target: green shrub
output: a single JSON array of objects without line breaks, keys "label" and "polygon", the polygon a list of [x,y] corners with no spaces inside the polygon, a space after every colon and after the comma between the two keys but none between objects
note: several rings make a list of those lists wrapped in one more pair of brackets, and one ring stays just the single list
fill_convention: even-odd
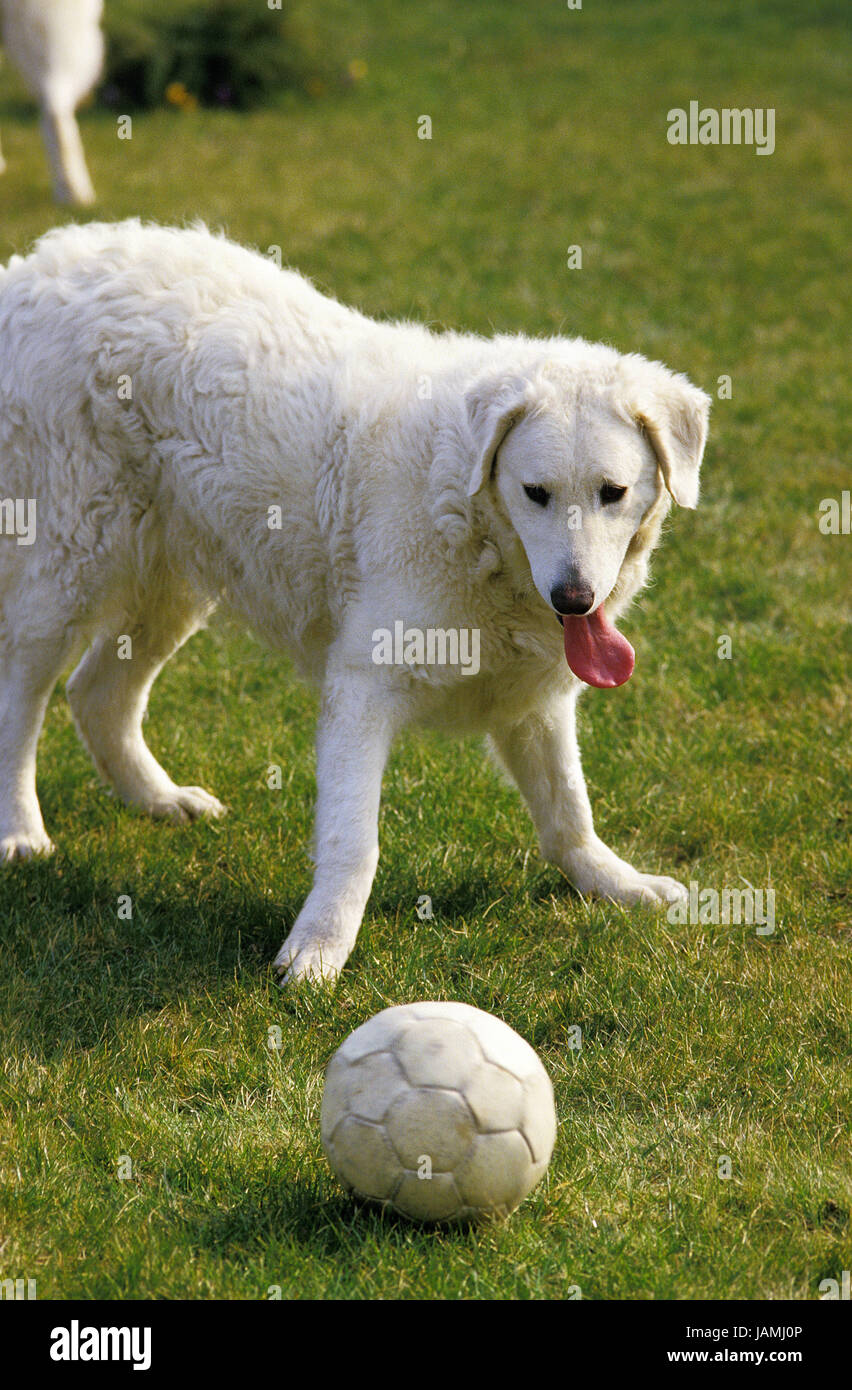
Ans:
[{"label": "green shrub", "polygon": [[105,75],[99,91],[102,103],[123,109],[154,107],[167,100],[179,105],[227,106],[242,109],[263,105],[286,91],[317,94],[332,82],[330,70],[306,51],[304,41],[297,38],[289,9],[272,10],[254,0],[194,0],[159,13],[122,4],[107,10],[105,23],[107,46]]}]

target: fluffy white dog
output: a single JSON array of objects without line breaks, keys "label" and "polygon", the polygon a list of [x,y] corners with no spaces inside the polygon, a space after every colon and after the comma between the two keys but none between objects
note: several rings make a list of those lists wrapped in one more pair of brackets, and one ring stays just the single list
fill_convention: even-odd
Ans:
[{"label": "fluffy white dog", "polygon": [[[74,112],[82,99],[91,91],[102,70],[104,47],[100,24],[104,0],[0,0],[3,44],[41,106],[43,134],[52,170],[55,198],[62,203],[91,204],[95,197]],[[0,154],[0,171],[6,167]]]},{"label": "fluffy white dog", "polygon": [[[378,862],[377,818],[383,769],[394,734],[409,723],[486,733],[529,804],[544,854],[584,893],[655,906],[685,892],[673,879],[640,873],[605,846],[595,833],[575,736],[575,703],[585,683],[612,688],[630,677],[634,652],[612,624],[640,587],[671,499],[694,508],[710,398],[659,364],[579,340],[436,334],[414,324],[377,323],[321,295],[305,279],[202,229],[172,230],[130,222],[55,229],[0,275],[0,855],[8,859],[51,850],[35,793],[36,746],[49,693],[74,648],[88,647],[66,687],[77,727],[99,771],[127,803],[179,821],[224,810],[207,791],[175,785],[144,743],[141,721],[156,673],[221,600],[321,686],[314,885],[275,962],[289,979],[336,976],[353,947]],[[452,633],[479,634],[477,666],[453,664]],[[445,652],[429,663],[426,635],[438,632]]]}]

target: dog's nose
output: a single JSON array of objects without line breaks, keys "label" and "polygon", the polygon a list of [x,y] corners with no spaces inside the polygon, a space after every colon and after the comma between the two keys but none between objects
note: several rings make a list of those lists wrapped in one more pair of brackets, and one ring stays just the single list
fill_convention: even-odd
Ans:
[{"label": "dog's nose", "polygon": [[550,592],[551,603],[558,614],[563,615],[584,615],[592,608],[594,601],[594,592],[591,587],[585,584],[567,581],[553,586]]}]

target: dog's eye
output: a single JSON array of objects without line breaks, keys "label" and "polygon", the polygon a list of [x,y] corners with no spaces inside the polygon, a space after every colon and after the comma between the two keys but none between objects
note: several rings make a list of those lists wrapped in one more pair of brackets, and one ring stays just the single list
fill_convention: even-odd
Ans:
[{"label": "dog's eye", "polygon": [[625,494],[627,490],[626,486],[620,486],[605,482],[600,489],[600,499],[603,505],[608,505],[619,501]]},{"label": "dog's eye", "polygon": [[551,496],[550,492],[542,486],[530,485],[524,485],[524,491],[529,499],[540,506],[545,507],[549,501]]}]

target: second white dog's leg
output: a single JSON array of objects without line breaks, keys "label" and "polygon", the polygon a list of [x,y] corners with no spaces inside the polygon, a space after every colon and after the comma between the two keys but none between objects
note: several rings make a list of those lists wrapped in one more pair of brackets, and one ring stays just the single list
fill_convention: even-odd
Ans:
[{"label": "second white dog's leg", "polygon": [[78,125],[73,111],[54,108],[45,104],[42,113],[42,124],[45,143],[53,175],[54,192],[57,202],[88,205],[95,201],[95,193],[87,167]]},{"label": "second white dog's leg", "polygon": [[492,734],[497,753],[524,795],[537,829],[544,857],[561,869],[580,893],[609,898],[618,902],[657,905],[684,897],[687,891],[673,878],[640,873],[610,850],[595,834],[592,813],[581,765],[575,727],[576,694],[572,691],[553,704],[546,713],[537,713],[508,729]]},{"label": "second white dog's leg", "polygon": [[316,866],[313,887],[273,965],[284,973],[283,983],[309,978],[334,979],[352,951],[373,882],[378,859],[378,817],[382,777],[390,746],[399,724],[385,699],[377,697],[374,681],[351,676],[325,688],[317,736],[317,799],[314,860]]}]

